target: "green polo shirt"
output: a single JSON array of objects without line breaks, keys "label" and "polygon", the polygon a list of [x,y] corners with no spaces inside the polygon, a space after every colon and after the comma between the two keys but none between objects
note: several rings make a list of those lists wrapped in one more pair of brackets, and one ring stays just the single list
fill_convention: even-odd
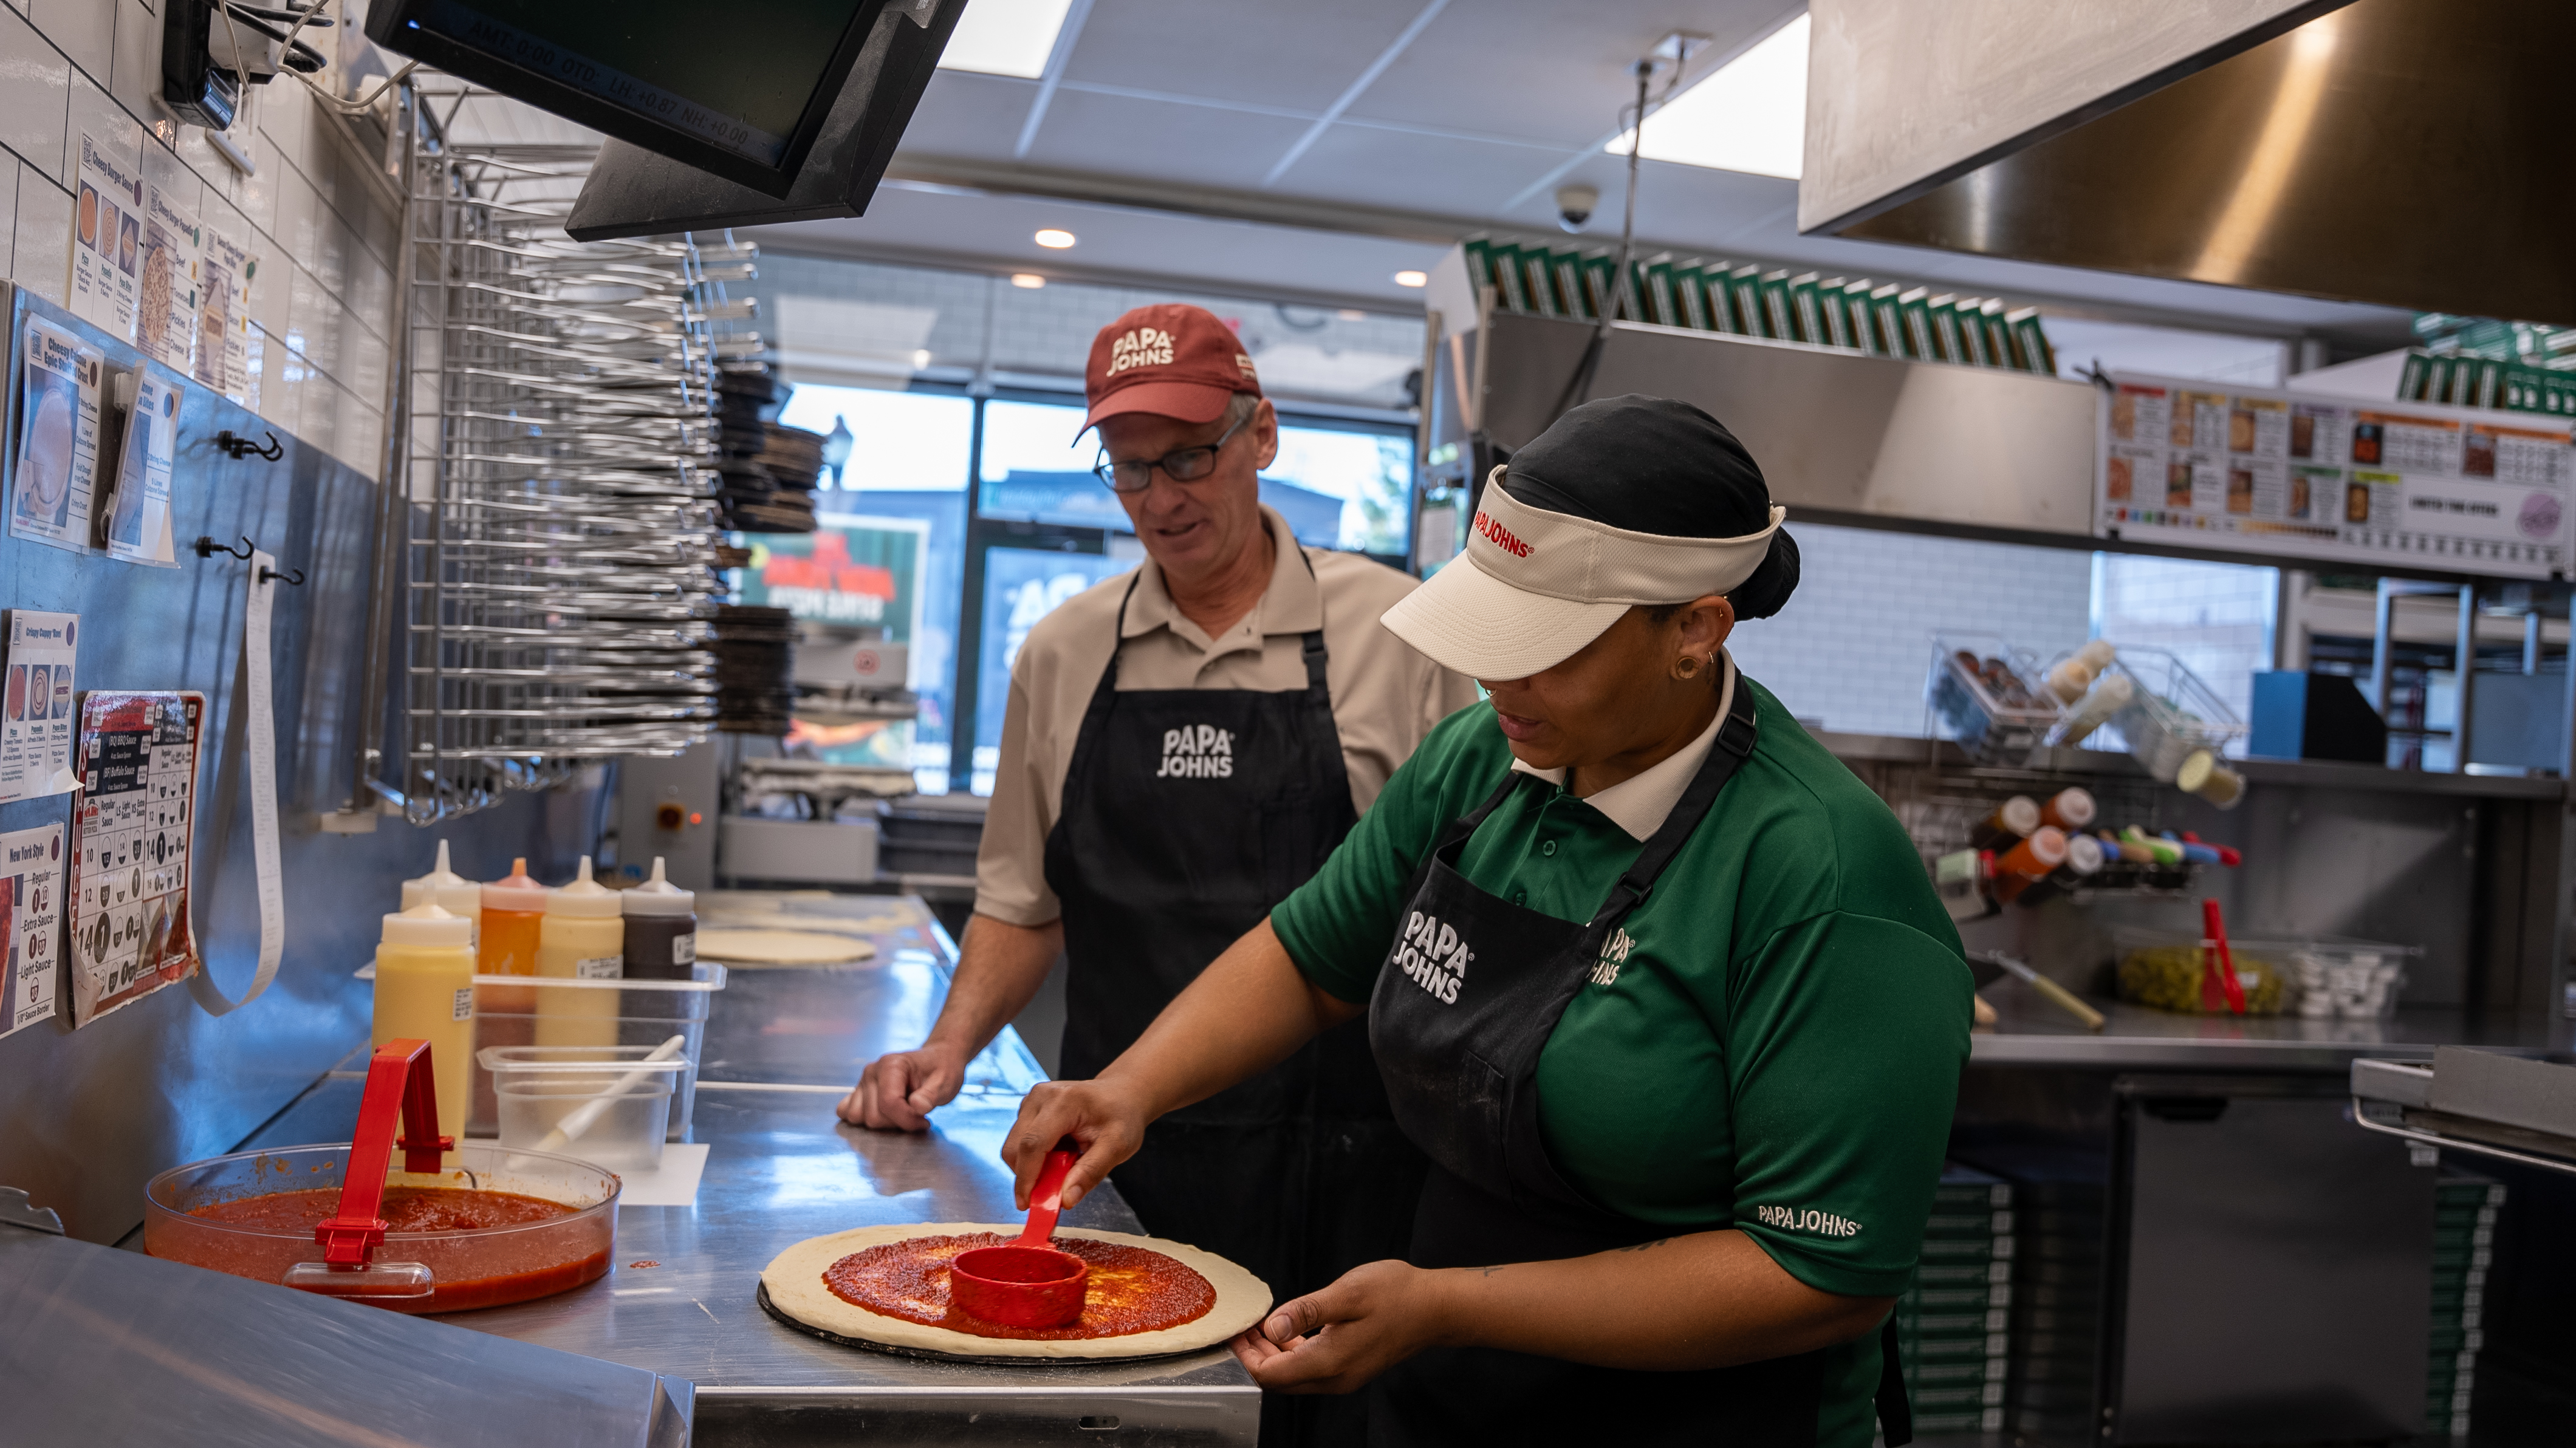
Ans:
[{"label": "green polo shirt", "polygon": [[[1765,689],[1743,678],[1755,701],[1758,743],[1646,899],[1614,935],[1542,1051],[1537,1069],[1542,1137],[1560,1173],[1604,1208],[1680,1231],[1742,1229],[1795,1278],[1825,1292],[1894,1297],[1910,1279],[1943,1160],[1959,1077],[1968,1054],[1973,985],[1956,932],[1908,838],[1884,803],[1814,740]],[[1475,704],[1435,728],[1317,875],[1274,909],[1271,923],[1300,971],[1338,999],[1365,1004],[1399,925],[1413,871],[1452,821],[1481,803],[1508,772],[1512,756],[1488,706]],[[1562,788],[1533,780],[1519,786],[1468,840],[1459,862],[1467,881],[1490,894],[1567,921],[1589,919],[1642,843]],[[1834,1351],[1818,1444],[1868,1443],[1879,1355],[1875,1332]]]}]

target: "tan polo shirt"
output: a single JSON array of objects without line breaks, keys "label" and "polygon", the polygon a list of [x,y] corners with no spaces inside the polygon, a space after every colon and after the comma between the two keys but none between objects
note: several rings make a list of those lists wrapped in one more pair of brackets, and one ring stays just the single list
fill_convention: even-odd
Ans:
[{"label": "tan polo shirt", "polygon": [[[1120,691],[1198,689],[1285,692],[1306,687],[1301,636],[1321,625],[1328,655],[1327,679],[1355,808],[1365,812],[1391,775],[1439,720],[1478,699],[1475,684],[1429,660],[1379,625],[1382,614],[1416,585],[1416,579],[1358,555],[1300,548],[1281,516],[1263,508],[1278,554],[1270,584],[1250,614],[1223,637],[1213,640],[1175,608],[1155,562],[1143,562],[1118,646]],[[1032,628],[1014,662],[993,793],[978,856],[976,911],[1032,928],[1059,918],[1059,902],[1044,880],[1044,844],[1056,820],[1080,724],[1113,649],[1111,634],[1132,575],[1120,574],[1067,601]]]}]

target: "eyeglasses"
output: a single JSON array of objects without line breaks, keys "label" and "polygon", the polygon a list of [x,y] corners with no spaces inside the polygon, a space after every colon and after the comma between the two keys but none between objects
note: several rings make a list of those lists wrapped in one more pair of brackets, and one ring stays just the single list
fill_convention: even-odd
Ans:
[{"label": "eyeglasses", "polygon": [[1200,480],[1212,474],[1218,454],[1232,438],[1257,415],[1257,410],[1230,426],[1213,443],[1174,451],[1159,458],[1110,461],[1105,459],[1096,464],[1093,471],[1110,490],[1123,494],[1141,492],[1150,486],[1153,472],[1158,468],[1175,482],[1185,483]]}]

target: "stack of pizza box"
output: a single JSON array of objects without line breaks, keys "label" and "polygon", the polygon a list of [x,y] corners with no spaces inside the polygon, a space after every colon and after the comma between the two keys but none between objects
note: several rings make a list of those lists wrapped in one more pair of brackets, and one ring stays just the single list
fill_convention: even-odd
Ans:
[{"label": "stack of pizza box", "polygon": [[1955,1164],[1945,1170],[1937,1191],[1914,1281],[1896,1306],[1900,1352],[1917,1434],[1995,1432],[2005,1427],[2010,1370],[2011,1317],[2016,1259],[2015,1187],[2008,1181]]},{"label": "stack of pizza box", "polygon": [[2427,1390],[2428,1433],[2457,1440],[2468,1437],[2475,1362],[2483,1341],[2483,1304],[2493,1248],[2495,1222],[2507,1194],[2504,1184],[2446,1166],[2436,1188],[2437,1217],[2433,1255],[2433,1309],[2430,1333]]}]

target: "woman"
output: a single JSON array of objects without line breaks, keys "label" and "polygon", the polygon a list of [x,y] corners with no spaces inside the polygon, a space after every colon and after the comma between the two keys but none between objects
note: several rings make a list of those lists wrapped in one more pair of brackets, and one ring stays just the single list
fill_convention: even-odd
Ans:
[{"label": "woman", "polygon": [[1234,1349],[1266,1389],[1343,1392],[1374,1381],[1373,1440],[1394,1445],[1608,1437],[1631,1443],[1869,1445],[1874,1398],[1893,1445],[1907,1436],[1887,1312],[1913,1270],[1967,1050],[1972,986],[1955,933],[1909,841],[1885,807],[1724,654],[1735,620],[1775,613],[1797,583],[1797,553],[1751,457],[1713,417],[1677,402],[1630,395],[1568,412],[1487,485],[1466,554],[1385,615],[1388,628],[1491,693],[1439,726],[1317,875],[1214,963],[1097,1079],[1039,1086],[1006,1147],[1024,1196],[1048,1145],[1069,1134],[1083,1146],[1068,1202],[1134,1150],[1145,1122],[1241,1079],[1363,1008],[1398,1122],[1433,1161],[1407,1262],[1373,1262],[1276,1311]]}]

